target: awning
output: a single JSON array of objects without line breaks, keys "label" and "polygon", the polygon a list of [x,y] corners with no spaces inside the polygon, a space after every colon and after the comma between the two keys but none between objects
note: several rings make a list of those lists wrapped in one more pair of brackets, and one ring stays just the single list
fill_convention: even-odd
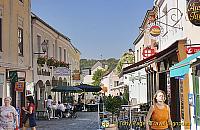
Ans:
[{"label": "awning", "polygon": [[190,65],[192,60],[198,58],[196,57],[200,56],[200,51],[196,53],[185,59],[171,67],[170,68],[170,77],[181,77],[188,73],[189,71]]}]

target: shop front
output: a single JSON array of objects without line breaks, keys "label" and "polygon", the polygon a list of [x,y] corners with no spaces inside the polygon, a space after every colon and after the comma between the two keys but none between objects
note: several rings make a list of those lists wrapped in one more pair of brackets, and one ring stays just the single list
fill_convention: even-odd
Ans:
[{"label": "shop front", "polygon": [[[184,125],[182,125],[182,128],[189,128],[193,130],[197,130],[200,129],[200,101],[199,94],[200,96],[199,87],[199,65],[200,63],[198,57],[200,57],[200,51],[192,55],[187,58],[176,64],[172,67],[170,69],[170,76],[179,80],[180,87],[181,105],[181,120]],[[187,82],[187,86],[185,85]],[[186,119],[189,118],[188,120]]]}]

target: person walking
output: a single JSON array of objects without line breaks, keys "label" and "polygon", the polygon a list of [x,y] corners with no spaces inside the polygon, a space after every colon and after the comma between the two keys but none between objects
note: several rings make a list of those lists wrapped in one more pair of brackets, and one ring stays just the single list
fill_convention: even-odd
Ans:
[{"label": "person walking", "polygon": [[53,105],[53,100],[51,95],[49,95],[47,101],[47,107],[48,117],[49,121],[53,116],[53,109],[52,111]]},{"label": "person walking", "polygon": [[[150,130],[150,126],[151,128],[151,130],[167,130],[169,128],[172,130],[173,130],[173,129],[170,113],[170,109],[168,105],[164,103],[166,99],[166,95],[164,91],[160,90],[158,90],[155,94],[153,98],[153,104],[150,108],[146,118],[146,130]],[[151,122],[150,120],[151,118]]]},{"label": "person walking", "polygon": [[28,96],[26,97],[27,99],[27,107],[28,108],[22,107],[22,111],[23,109],[25,113],[26,112],[25,118],[24,119],[22,123],[23,123],[23,129],[21,130],[27,130],[25,129],[30,127],[31,129],[32,130],[36,130],[35,125],[36,127],[35,112],[35,107],[34,100],[32,96]]},{"label": "person walking", "polygon": [[10,105],[12,100],[12,98],[11,97],[7,97],[5,98],[4,99],[4,105],[0,107],[0,130],[14,130],[16,128],[17,130],[19,125],[18,122],[18,114],[16,110],[13,106]]}]

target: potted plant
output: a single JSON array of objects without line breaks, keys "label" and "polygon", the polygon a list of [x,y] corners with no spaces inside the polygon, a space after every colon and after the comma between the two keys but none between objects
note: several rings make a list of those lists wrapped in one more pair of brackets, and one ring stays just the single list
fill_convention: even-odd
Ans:
[{"label": "potted plant", "polygon": [[54,65],[55,67],[59,67],[60,66],[60,62],[58,60],[54,59]]},{"label": "potted plant", "polygon": [[112,122],[111,123],[112,127],[116,127],[113,129],[117,129],[117,128],[116,124],[113,124],[113,119],[115,114],[116,115],[118,116],[119,112],[120,108],[121,110],[122,100],[120,96],[107,96],[109,97],[105,97],[105,106],[107,111],[112,113]]},{"label": "potted plant", "polygon": [[48,58],[46,63],[47,65],[48,66],[54,66],[55,64],[55,60],[52,56],[49,60]]},{"label": "potted plant", "polygon": [[69,68],[69,64],[64,62],[65,61],[61,61],[60,63],[60,67],[65,67]]},{"label": "potted plant", "polygon": [[42,66],[44,65],[46,61],[46,57],[39,56],[37,60],[37,63]]}]

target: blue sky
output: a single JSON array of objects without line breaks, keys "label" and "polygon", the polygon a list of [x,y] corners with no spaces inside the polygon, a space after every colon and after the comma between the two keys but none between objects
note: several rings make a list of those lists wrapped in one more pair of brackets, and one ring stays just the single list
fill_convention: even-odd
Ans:
[{"label": "blue sky", "polygon": [[129,48],[133,48],[133,42],[139,33],[138,29],[142,22],[144,17],[147,10],[153,8],[153,0],[32,0],[32,12],[39,16],[42,19],[57,30],[65,35],[71,39],[72,43],[76,48],[80,50],[81,54],[81,58],[92,59],[97,59],[120,58],[122,54],[128,50]]}]

